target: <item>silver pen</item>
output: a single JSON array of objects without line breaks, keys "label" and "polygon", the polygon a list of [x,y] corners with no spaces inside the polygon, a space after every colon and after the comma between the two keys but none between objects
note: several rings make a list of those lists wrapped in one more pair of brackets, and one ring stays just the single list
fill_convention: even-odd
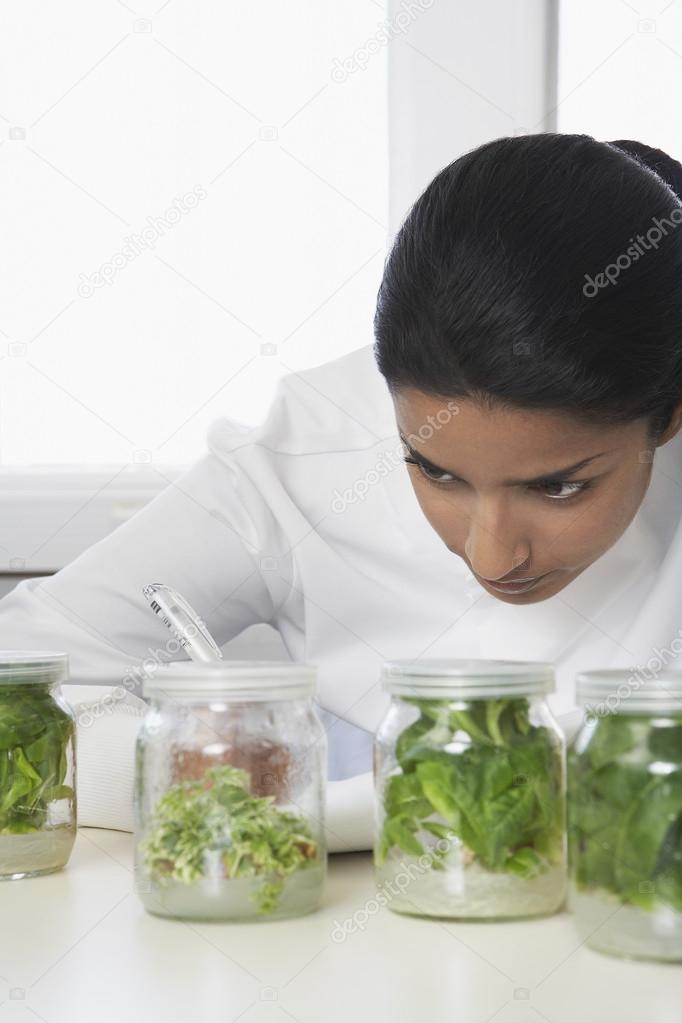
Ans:
[{"label": "silver pen", "polygon": [[169,629],[192,660],[202,662],[214,661],[223,659],[223,654],[202,620],[187,601],[176,591],[162,583],[152,583],[143,587],[143,593],[153,610]]}]

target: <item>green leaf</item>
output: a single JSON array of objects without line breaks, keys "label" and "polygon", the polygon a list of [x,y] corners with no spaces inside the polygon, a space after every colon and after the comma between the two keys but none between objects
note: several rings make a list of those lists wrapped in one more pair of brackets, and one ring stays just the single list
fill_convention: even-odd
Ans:
[{"label": "green leaf", "polygon": [[634,900],[654,882],[657,862],[665,838],[671,827],[682,813],[682,772],[671,775],[655,776],[643,787],[623,818],[619,831],[615,854],[614,878],[619,887]]},{"label": "green leaf", "polygon": [[534,792],[528,787],[518,787],[509,789],[483,806],[483,812],[485,824],[483,840],[481,844],[481,860],[492,869],[500,869],[505,862],[512,848],[524,840],[530,821],[530,812],[534,802]]},{"label": "green leaf", "polygon": [[42,779],[40,775],[31,764],[23,750],[18,746],[13,752],[14,761],[18,771],[28,779],[33,782],[40,783]]},{"label": "green leaf", "polygon": [[670,826],[661,846],[654,873],[656,893],[659,899],[670,904],[675,909],[682,912],[682,814]]},{"label": "green leaf", "polygon": [[472,773],[476,781],[475,792],[476,798],[484,803],[495,799],[514,784],[515,775],[513,755],[507,750],[485,751],[483,756],[479,755],[478,760]]},{"label": "green leaf", "polygon": [[75,730],[74,720],[54,700],[45,686],[23,685],[4,685],[0,690],[0,832],[18,833],[44,826],[52,792],[64,783],[68,766],[67,749]]},{"label": "green leaf", "polygon": [[569,757],[569,858],[578,886],[589,891],[602,888],[619,896],[621,900],[647,910],[666,903],[682,910],[682,749],[677,746],[679,719],[655,720],[637,714],[624,717],[608,715],[593,724],[589,742],[578,752],[574,747]]},{"label": "green leaf", "polygon": [[385,812],[390,816],[402,815],[407,816],[422,817],[429,814],[431,808],[428,800],[423,791],[419,778],[414,773],[404,775],[395,775],[389,778],[384,795]]},{"label": "green leaf", "polygon": [[420,856],[424,854],[425,850],[421,843],[417,840],[414,834],[404,822],[397,818],[393,818],[387,822],[386,829],[386,835],[391,844],[396,846],[405,852],[415,856]]},{"label": "green leaf", "polygon": [[682,760],[682,726],[677,719],[671,719],[667,721],[663,720],[650,730],[648,736],[648,749],[653,759],[671,764],[677,767]]},{"label": "green leaf", "polygon": [[531,847],[523,847],[510,856],[505,863],[505,868],[518,876],[529,879],[539,876],[545,870],[547,865],[545,860]]},{"label": "green leaf", "polygon": [[416,772],[424,794],[430,805],[429,812],[436,811],[441,817],[455,828],[459,826],[460,820],[460,813],[458,803],[454,794],[455,784],[455,775],[452,765],[429,762],[424,762],[417,765]]},{"label": "green leaf", "polygon": [[455,833],[451,826],[445,825],[432,821],[423,821],[421,824],[421,828],[436,836],[437,838],[447,840],[451,839]]},{"label": "green leaf", "polygon": [[589,747],[589,757],[591,765],[594,769],[598,769],[604,765],[618,758],[624,753],[635,747],[636,739],[631,723],[623,716],[609,714],[601,719]]},{"label": "green leaf", "polygon": [[474,711],[455,710],[450,712],[450,721],[453,732],[460,730],[465,731],[473,741],[487,745],[494,745],[494,739],[486,732],[485,711],[482,712],[482,721],[477,721]]},{"label": "green leaf", "polygon": [[396,744],[396,757],[403,771],[409,771],[415,763],[427,758],[432,759],[441,759],[443,755],[442,745],[448,741],[451,735],[451,731],[448,722],[448,707],[443,707],[437,715],[423,716],[402,731]]},{"label": "green leaf", "polygon": [[228,765],[207,768],[200,780],[179,782],[168,789],[157,802],[145,834],[138,844],[151,879],[162,885],[172,880],[187,884],[199,881],[204,875],[208,853],[219,854],[225,878],[251,877],[261,879],[254,896],[259,913],[270,913],[276,908],[286,877],[297,871],[319,863],[321,852],[305,818],[280,809],[274,803],[274,797],[255,797],[249,792],[250,778],[248,772]]},{"label": "green leaf", "polygon": [[420,711],[420,717],[401,733],[396,743],[397,757],[402,773],[389,779],[383,795],[384,825],[376,850],[377,861],[382,863],[393,845],[416,854],[415,833],[426,832],[438,838],[457,838],[486,869],[515,872],[520,876],[547,869],[562,858],[564,818],[562,753],[551,730],[530,724],[528,699],[459,702],[409,699]]},{"label": "green leaf", "polygon": [[486,724],[488,732],[493,741],[497,745],[503,745],[504,740],[500,731],[499,721],[500,715],[505,705],[505,701],[501,700],[490,700],[486,702]]}]

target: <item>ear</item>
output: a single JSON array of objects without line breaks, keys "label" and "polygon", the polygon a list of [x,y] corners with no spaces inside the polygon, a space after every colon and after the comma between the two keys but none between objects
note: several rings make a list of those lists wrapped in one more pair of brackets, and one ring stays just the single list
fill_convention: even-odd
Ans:
[{"label": "ear", "polygon": [[656,440],[656,447],[661,446],[676,436],[682,427],[682,400],[674,408],[670,421],[666,429]]}]

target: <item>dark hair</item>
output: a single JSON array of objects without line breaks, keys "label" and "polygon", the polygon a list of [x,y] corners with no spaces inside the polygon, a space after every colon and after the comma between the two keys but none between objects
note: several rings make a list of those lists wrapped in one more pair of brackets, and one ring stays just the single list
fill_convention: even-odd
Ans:
[{"label": "dark hair", "polygon": [[622,422],[648,416],[654,437],[665,429],[682,390],[682,165],[661,151],[634,141],[600,142],[588,135],[547,133],[497,139],[472,150],[442,169],[410,208],[385,262],[374,321],[376,361],[392,392],[407,386],[437,396],[468,397],[490,406],[562,409],[596,422]]}]

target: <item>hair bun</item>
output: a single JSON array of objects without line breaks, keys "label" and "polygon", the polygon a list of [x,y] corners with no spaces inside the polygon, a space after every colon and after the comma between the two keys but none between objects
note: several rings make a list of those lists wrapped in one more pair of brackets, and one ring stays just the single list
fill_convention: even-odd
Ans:
[{"label": "hair bun", "polygon": [[660,149],[655,148],[634,140],[616,140],[608,143],[638,160],[659,175],[670,187],[681,200],[682,198],[682,164]]}]

